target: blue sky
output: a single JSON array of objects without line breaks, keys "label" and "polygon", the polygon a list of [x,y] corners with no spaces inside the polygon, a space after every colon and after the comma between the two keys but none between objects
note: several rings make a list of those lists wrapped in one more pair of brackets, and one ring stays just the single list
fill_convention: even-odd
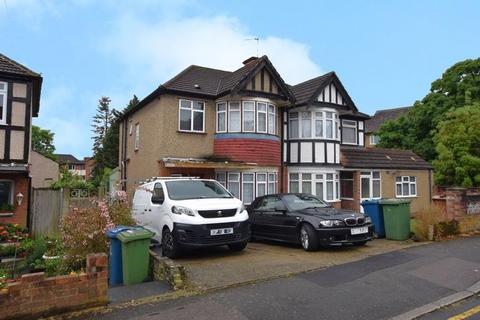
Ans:
[{"label": "blue sky", "polygon": [[112,105],[121,110],[134,93],[142,98],[191,63],[229,70],[239,68],[243,59],[256,54],[257,47],[254,41],[244,40],[255,37],[260,37],[259,54],[267,54],[288,83],[294,84],[332,70],[336,72],[360,110],[372,114],[378,109],[410,105],[428,92],[431,82],[441,76],[444,70],[457,61],[479,57],[480,47],[478,22],[480,17],[480,2],[435,0],[409,1],[250,1],[223,1],[85,0],[6,0],[0,2],[0,52],[43,74],[44,78],[40,115],[34,123],[55,132],[56,151],[81,157],[91,155],[91,138],[90,124],[96,108],[98,98],[104,95],[112,98]]}]

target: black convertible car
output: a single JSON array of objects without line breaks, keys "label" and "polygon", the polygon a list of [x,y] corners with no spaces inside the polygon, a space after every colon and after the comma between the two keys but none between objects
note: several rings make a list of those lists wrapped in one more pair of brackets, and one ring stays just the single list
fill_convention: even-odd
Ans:
[{"label": "black convertible car", "polygon": [[253,239],[268,239],[296,243],[300,243],[305,250],[310,251],[316,250],[320,246],[325,246],[335,244],[346,244],[363,245],[368,241],[373,239],[374,227],[369,217],[353,211],[341,209],[336,209],[322,200],[310,194],[291,194],[284,194],[268,195],[257,198],[248,208]]}]

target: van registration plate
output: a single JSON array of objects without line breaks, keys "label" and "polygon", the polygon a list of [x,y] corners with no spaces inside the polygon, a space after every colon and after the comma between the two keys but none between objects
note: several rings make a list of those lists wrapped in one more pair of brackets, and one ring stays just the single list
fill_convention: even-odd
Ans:
[{"label": "van registration plate", "polygon": [[353,228],[351,229],[351,233],[352,235],[356,235],[361,234],[368,233],[368,227],[361,227],[359,228]]},{"label": "van registration plate", "polygon": [[233,228],[224,228],[220,229],[214,229],[210,230],[210,235],[213,236],[218,235],[233,234]]}]

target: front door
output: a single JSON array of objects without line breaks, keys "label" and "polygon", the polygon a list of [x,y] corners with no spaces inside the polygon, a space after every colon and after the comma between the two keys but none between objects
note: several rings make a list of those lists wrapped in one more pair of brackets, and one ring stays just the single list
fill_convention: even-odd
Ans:
[{"label": "front door", "polygon": [[[360,203],[365,200],[379,199],[381,197],[380,182],[380,172],[376,171],[369,172],[360,172]],[[360,204],[360,210],[363,214],[363,208]]]}]

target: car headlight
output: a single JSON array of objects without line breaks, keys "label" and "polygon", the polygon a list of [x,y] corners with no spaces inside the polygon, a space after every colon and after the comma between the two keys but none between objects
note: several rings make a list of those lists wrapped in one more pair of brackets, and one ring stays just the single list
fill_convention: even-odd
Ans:
[{"label": "car headlight", "polygon": [[191,209],[186,207],[178,206],[173,206],[171,210],[172,212],[172,213],[180,215],[183,214],[190,216],[195,216],[195,212]]},{"label": "car headlight", "polygon": [[338,227],[345,226],[344,222],[340,220],[324,220],[320,221],[320,226],[327,227]]},{"label": "car headlight", "polygon": [[370,217],[368,216],[364,216],[365,218],[365,223],[372,223],[372,221]]},{"label": "car headlight", "polygon": [[242,203],[240,208],[239,209],[238,213],[240,214],[245,210],[246,210],[247,207]]}]

